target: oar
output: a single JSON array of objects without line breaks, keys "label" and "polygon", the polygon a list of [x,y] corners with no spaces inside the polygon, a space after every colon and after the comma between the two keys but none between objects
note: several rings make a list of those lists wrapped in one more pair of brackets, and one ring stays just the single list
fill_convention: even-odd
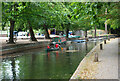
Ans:
[{"label": "oar", "polygon": [[62,50],[63,50],[62,46],[61,49]]}]

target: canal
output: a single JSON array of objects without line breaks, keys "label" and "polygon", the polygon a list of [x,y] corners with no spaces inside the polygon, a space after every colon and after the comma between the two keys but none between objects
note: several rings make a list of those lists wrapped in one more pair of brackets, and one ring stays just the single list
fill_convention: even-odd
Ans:
[{"label": "canal", "polygon": [[84,42],[82,43],[74,43],[64,46],[63,50],[59,51],[46,52],[45,49],[46,48],[42,48],[30,50],[19,53],[15,53],[11,55],[3,57],[1,62],[0,65],[0,75],[1,73],[0,79],[69,79],[72,75],[81,61],[85,56],[97,43],[98,42]]}]

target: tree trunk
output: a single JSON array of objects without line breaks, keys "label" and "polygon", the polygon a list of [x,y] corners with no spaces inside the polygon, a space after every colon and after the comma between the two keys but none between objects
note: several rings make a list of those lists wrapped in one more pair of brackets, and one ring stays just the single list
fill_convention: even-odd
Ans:
[{"label": "tree trunk", "polygon": [[9,42],[7,43],[12,44],[14,44],[14,38],[13,34],[15,21],[11,20],[10,21],[10,35]]},{"label": "tree trunk", "polygon": [[111,29],[109,27],[109,31],[108,34],[111,34]]},{"label": "tree trunk", "polygon": [[29,30],[31,38],[30,36],[30,40],[32,41],[37,41],[37,39],[35,38],[33,30],[30,24],[30,22],[28,22],[29,26]]},{"label": "tree trunk", "polygon": [[47,39],[51,39],[48,32],[48,27],[47,29],[46,25],[44,25],[44,28],[46,32],[45,35],[46,40]]},{"label": "tree trunk", "polygon": [[87,38],[87,30],[85,30],[85,38]]},{"label": "tree trunk", "polygon": [[88,41],[87,34],[87,30],[85,30],[85,40]]},{"label": "tree trunk", "polygon": [[66,33],[66,38],[68,38],[69,28],[67,26]]},{"label": "tree trunk", "polygon": [[95,39],[96,37],[96,25],[95,27]]}]

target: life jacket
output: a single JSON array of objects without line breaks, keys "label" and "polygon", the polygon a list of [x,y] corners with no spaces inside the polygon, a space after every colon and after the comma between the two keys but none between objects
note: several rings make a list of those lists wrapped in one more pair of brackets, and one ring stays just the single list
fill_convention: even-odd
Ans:
[{"label": "life jacket", "polygon": [[51,47],[47,46],[48,49]]},{"label": "life jacket", "polygon": [[56,44],[55,47],[58,48],[59,46],[59,44]]}]

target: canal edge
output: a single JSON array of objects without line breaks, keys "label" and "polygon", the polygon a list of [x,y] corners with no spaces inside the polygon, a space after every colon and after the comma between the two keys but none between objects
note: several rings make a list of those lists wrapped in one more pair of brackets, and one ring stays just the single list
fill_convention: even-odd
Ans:
[{"label": "canal edge", "polygon": [[[42,42],[33,43],[35,42],[31,43],[29,44],[31,45],[24,45],[23,43],[24,46],[19,47],[19,45],[17,48],[11,49],[5,49],[7,50],[1,49],[0,52],[0,56],[5,55],[13,54],[14,53],[21,52],[33,49],[42,48],[46,46],[46,44]],[[14,45],[17,46],[17,45],[18,44]],[[48,43],[50,42],[45,42]],[[21,45],[22,45],[23,44],[21,44]]]},{"label": "canal edge", "polygon": [[[79,75],[80,69],[84,69],[81,67],[84,66],[84,63],[87,62],[85,61],[89,59],[87,57],[91,56],[92,58],[92,54],[93,56],[95,51],[96,53],[96,49],[100,48],[99,47],[99,44],[103,43],[102,44],[104,43],[102,42],[99,43],[88,53],[87,54],[79,64],[77,68],[73,74],[69,81],[72,81],[74,79],[80,79],[80,76],[77,75]],[[94,60],[93,58],[92,60]]]}]

